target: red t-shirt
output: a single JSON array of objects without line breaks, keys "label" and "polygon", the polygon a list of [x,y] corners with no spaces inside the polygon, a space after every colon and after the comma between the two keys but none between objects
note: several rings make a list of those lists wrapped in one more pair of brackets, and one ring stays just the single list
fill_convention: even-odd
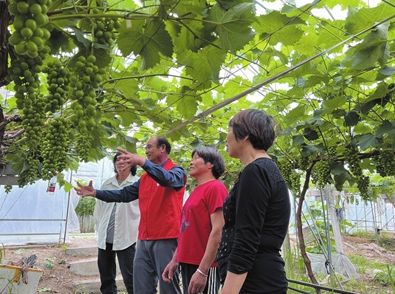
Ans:
[{"label": "red t-shirt", "polygon": [[211,230],[212,229],[210,215],[214,213],[217,209],[222,209],[223,204],[228,192],[226,188],[222,182],[218,180],[213,180],[196,187],[190,195],[184,205],[182,210],[181,227],[180,234],[178,239],[177,256],[177,262],[199,265],[203,257]]}]

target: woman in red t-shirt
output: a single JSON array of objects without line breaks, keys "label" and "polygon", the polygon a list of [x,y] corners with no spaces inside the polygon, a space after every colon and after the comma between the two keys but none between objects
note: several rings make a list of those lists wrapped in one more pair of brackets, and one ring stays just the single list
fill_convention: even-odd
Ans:
[{"label": "woman in red t-shirt", "polygon": [[178,266],[180,265],[184,292],[192,294],[201,292],[206,293],[217,293],[219,286],[219,276],[215,268],[216,267],[215,258],[221,238],[221,234],[224,223],[222,208],[223,204],[228,192],[223,183],[218,179],[224,171],[224,163],[223,159],[216,149],[209,147],[199,147],[192,152],[192,157],[189,174],[196,180],[197,185],[183,206],[181,224],[181,229],[178,241],[178,247],[174,254],[172,259],[166,267],[162,275],[163,280],[167,282],[171,281]]}]

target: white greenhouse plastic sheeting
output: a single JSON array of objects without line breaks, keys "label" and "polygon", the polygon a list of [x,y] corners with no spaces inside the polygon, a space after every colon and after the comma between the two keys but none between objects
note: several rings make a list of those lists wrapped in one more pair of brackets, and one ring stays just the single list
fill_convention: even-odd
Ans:
[{"label": "white greenhouse plastic sheeting", "polygon": [[[20,245],[32,243],[56,243],[62,241],[67,234],[65,235],[66,224],[65,220],[67,219],[67,233],[72,232],[79,232],[79,222],[76,214],[75,209],[80,199],[73,190],[69,193],[65,191],[57,185],[53,193],[48,193],[47,189],[49,181],[44,181],[40,180],[33,184],[20,188],[15,185],[9,193],[5,193],[4,186],[0,186],[0,244],[7,245]],[[65,179],[71,180],[74,185],[76,179],[87,180],[93,180],[94,188],[99,188],[102,182],[114,174],[112,163],[110,159],[105,158],[97,163],[81,163],[79,169],[75,172],[65,172]],[[66,208],[69,202],[69,209]],[[68,216],[66,216],[68,210]]]}]

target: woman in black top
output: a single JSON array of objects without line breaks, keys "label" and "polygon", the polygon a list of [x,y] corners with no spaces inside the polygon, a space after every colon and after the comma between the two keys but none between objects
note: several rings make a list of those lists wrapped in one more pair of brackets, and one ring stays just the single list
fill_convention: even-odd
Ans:
[{"label": "woman in black top", "polygon": [[287,283],[284,268],[284,262],[279,253],[287,231],[290,217],[290,202],[287,186],[276,165],[266,152],[273,143],[275,135],[273,122],[271,118],[262,111],[252,109],[239,112],[230,120],[227,141],[227,151],[231,157],[238,158],[245,167],[240,174],[224,204],[223,210],[225,219],[221,243],[217,257],[219,265],[223,287],[221,294],[240,293],[273,293],[277,294],[286,293],[287,289]]}]

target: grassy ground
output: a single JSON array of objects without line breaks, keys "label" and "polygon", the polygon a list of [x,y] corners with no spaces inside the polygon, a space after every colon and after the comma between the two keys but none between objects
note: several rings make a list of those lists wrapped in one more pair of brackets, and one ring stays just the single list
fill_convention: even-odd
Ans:
[{"label": "grassy ground", "polygon": [[[316,277],[321,284],[328,286],[332,286],[339,289],[343,286],[343,289],[357,293],[382,294],[391,293],[395,293],[395,241],[394,234],[386,233],[381,233],[380,236],[370,233],[363,233],[359,232],[351,236],[345,236],[345,241],[348,249],[346,253],[360,275],[360,279],[356,280],[343,281],[340,286],[338,282],[341,278],[337,279],[318,275]],[[287,277],[291,279],[310,282],[305,273],[303,262],[301,258],[294,253],[288,253],[285,257],[286,261]],[[290,284],[290,286],[308,293],[315,293],[313,288],[298,286],[294,284]],[[288,293],[299,293],[289,289]]]}]

